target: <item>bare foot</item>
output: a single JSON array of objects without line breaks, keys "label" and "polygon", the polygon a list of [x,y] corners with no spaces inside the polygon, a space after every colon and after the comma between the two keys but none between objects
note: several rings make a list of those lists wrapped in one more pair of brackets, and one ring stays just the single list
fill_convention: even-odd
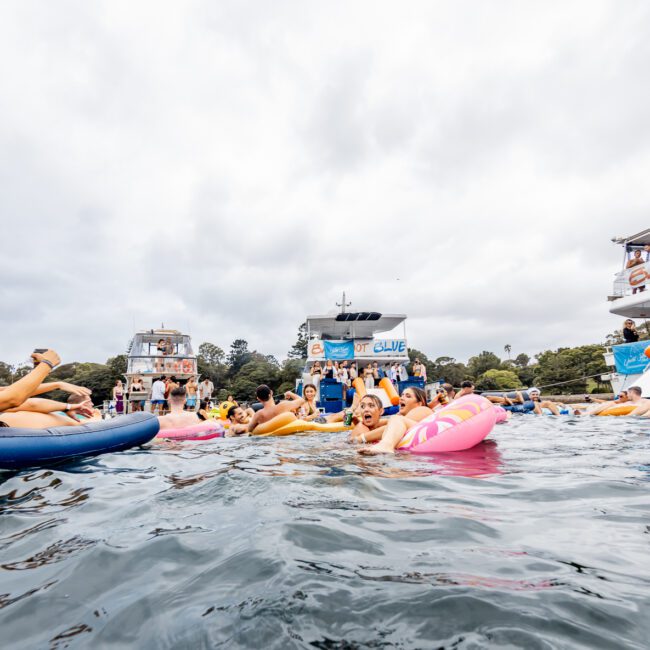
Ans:
[{"label": "bare foot", "polygon": [[394,450],[388,447],[382,447],[380,443],[375,445],[367,446],[357,450],[357,453],[364,455],[394,454]]}]

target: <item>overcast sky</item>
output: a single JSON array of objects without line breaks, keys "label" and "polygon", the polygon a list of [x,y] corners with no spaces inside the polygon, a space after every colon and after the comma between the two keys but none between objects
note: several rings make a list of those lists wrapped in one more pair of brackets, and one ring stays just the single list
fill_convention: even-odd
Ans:
[{"label": "overcast sky", "polygon": [[650,197],[650,4],[641,1],[475,2],[196,1],[192,2],[34,2],[23,0],[0,4],[0,213],[3,234],[0,261],[0,360],[22,362],[34,347],[55,347],[65,359],[101,361],[124,351],[134,329],[172,326],[227,349],[234,338],[246,338],[251,348],[284,358],[306,314],[327,313],[345,290],[354,310],[407,313],[409,344],[434,358],[445,354],[463,360],[485,348],[503,356],[508,343],[515,354],[600,341],[623,321],[609,314],[606,299],[623,254],[609,239],[648,228]]}]

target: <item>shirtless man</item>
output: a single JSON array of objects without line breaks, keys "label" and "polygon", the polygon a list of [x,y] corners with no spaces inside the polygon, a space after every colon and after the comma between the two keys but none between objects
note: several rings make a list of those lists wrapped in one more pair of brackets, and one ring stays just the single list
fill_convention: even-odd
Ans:
[{"label": "shirtless man", "polygon": [[650,417],[650,399],[646,399],[642,398],[642,389],[637,386],[633,386],[628,389],[629,400],[636,408],[629,414],[633,416],[641,416]]},{"label": "shirtless man", "polygon": [[180,428],[196,425],[202,423],[198,416],[194,411],[184,411],[186,396],[184,388],[178,386],[171,391],[168,399],[170,410],[169,414],[158,417],[160,425],[160,430]]},{"label": "shirtless man", "polygon": [[273,391],[266,385],[260,385],[256,390],[256,397],[262,403],[263,408],[256,412],[248,425],[247,432],[252,432],[256,426],[263,424],[280,414],[296,410],[304,403],[304,399],[290,392],[284,393],[287,399],[276,404],[273,399]]},{"label": "shirtless man", "polygon": [[248,430],[248,425],[251,419],[244,409],[237,405],[233,405],[228,410],[227,417],[230,422],[230,426],[226,431],[225,437],[231,437],[240,435],[247,436],[249,435]]},{"label": "shirtless man", "polygon": [[[644,414],[647,408],[646,404],[650,404],[650,400],[640,398],[642,392],[639,387],[633,386],[624,391],[622,391],[618,399],[603,402],[591,407],[584,412],[585,415],[596,415],[609,408],[624,403],[635,405],[635,410],[630,415],[639,415]],[[636,413],[639,409],[641,413]]]}]

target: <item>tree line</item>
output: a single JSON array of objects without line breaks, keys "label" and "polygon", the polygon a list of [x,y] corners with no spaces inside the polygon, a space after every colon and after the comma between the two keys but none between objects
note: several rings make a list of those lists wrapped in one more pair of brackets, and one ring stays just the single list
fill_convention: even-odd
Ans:
[{"label": "tree line", "polygon": [[[446,355],[432,359],[425,353],[414,348],[409,349],[411,364],[417,357],[426,366],[428,381],[444,380],[457,387],[465,379],[473,380],[478,390],[506,390],[533,386],[548,387],[547,392],[578,394],[586,392],[609,392],[612,386],[600,381],[600,375],[608,372],[603,355],[606,346],[623,342],[620,333],[609,334],[604,344],[593,344],[540,352],[532,358],[522,352],[511,358],[511,345],[503,346],[508,358],[504,360],[492,351],[482,351],[464,363]],[[241,401],[252,400],[257,385],[266,383],[278,394],[294,389],[296,379],[300,377],[307,355],[306,327],[304,323],[299,327],[296,341],[282,362],[272,355],[265,355],[255,350],[250,350],[246,339],[234,339],[227,353],[215,343],[205,342],[198,347],[197,368],[201,379],[207,377],[214,383],[216,397],[221,401],[231,394]],[[123,379],[127,368],[127,356],[122,354],[109,359],[104,363],[75,362],[61,365],[52,372],[48,381],[65,381],[91,388],[95,404],[111,398],[111,391],[117,379]],[[32,366],[24,365],[13,366],[0,361],[0,385],[9,385],[29,372]],[[63,395],[51,395],[60,399]]]}]

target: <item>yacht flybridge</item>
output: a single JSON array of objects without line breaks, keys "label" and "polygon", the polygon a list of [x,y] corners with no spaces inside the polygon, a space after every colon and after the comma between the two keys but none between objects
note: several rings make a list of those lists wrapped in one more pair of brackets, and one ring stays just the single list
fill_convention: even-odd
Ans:
[{"label": "yacht flybridge", "polygon": [[[383,365],[387,363],[409,363],[406,338],[406,314],[383,314],[376,312],[342,312],[337,314],[307,316],[306,322],[308,342],[308,366],[316,361],[335,360],[340,361],[344,360],[355,361],[360,365],[376,361]],[[401,337],[397,338],[377,338],[376,334],[391,332],[402,325]]]},{"label": "yacht flybridge", "polygon": [[[650,318],[650,228],[639,233],[626,237],[618,237],[611,240],[622,246],[624,251],[622,270],[616,274],[612,294],[608,298],[611,303],[609,312],[627,318]],[[639,259],[643,262],[634,266],[627,268],[629,262],[634,259]]]}]

